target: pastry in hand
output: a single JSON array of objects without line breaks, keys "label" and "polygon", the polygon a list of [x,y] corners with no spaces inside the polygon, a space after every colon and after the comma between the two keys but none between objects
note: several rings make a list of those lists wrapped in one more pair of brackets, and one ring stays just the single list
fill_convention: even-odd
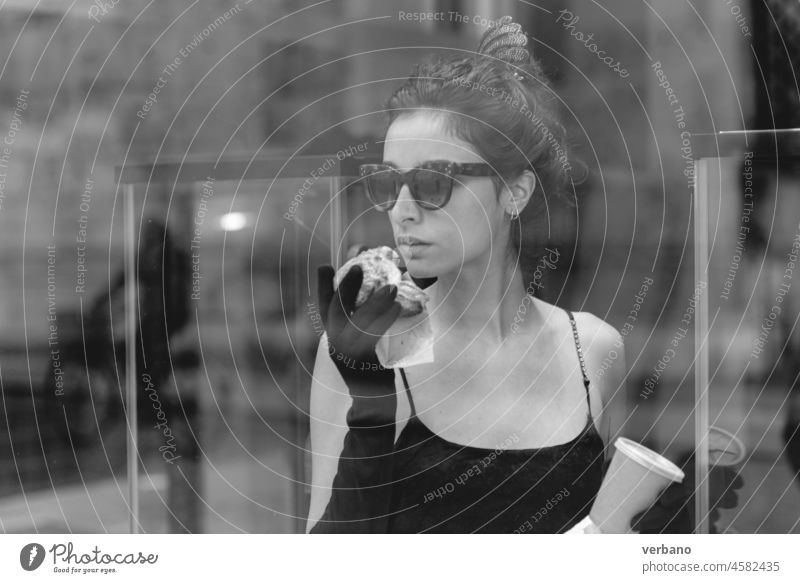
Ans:
[{"label": "pastry in hand", "polygon": [[414,316],[422,313],[429,298],[425,292],[415,284],[407,272],[402,272],[399,266],[401,259],[398,253],[387,245],[362,251],[345,263],[337,272],[334,277],[334,289],[338,288],[339,283],[354,265],[359,264],[363,273],[363,281],[356,299],[355,308],[360,307],[368,298],[373,291],[385,285],[394,284],[398,289],[396,300],[401,306],[400,318]]}]

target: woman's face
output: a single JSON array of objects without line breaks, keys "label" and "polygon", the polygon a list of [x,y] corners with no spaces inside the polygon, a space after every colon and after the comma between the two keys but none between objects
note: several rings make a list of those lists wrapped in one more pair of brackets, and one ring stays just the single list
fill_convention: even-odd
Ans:
[{"label": "woman's face", "polygon": [[[504,255],[508,241],[508,236],[503,209],[498,202],[492,177],[456,176],[450,200],[442,209],[430,210],[419,207],[413,199],[407,185],[403,186],[394,207],[388,212],[396,244],[411,275],[421,278],[434,277],[468,268],[472,263],[484,270],[489,254]],[[442,117],[422,112],[398,117],[390,126],[386,134],[383,159],[403,171],[420,166],[424,161],[444,160],[462,163],[485,162],[470,144],[450,135],[444,128]],[[408,235],[424,241],[423,245],[407,246],[397,239],[404,235]]]}]

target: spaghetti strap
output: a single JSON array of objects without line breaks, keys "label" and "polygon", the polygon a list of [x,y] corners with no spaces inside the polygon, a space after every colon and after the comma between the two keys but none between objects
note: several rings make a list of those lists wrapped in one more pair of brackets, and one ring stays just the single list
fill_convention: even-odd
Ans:
[{"label": "spaghetti strap", "polygon": [[416,411],[405,372],[403,368],[399,367],[400,372],[403,380],[408,398],[411,411],[411,417],[416,419]]},{"label": "spaghetti strap", "polygon": [[589,389],[589,379],[587,374],[581,345],[579,339],[576,322],[573,314],[570,310],[566,309],[568,315],[572,326],[573,334],[577,352],[579,358],[584,385],[586,392],[587,405],[589,409],[589,416],[591,419],[591,409]]}]

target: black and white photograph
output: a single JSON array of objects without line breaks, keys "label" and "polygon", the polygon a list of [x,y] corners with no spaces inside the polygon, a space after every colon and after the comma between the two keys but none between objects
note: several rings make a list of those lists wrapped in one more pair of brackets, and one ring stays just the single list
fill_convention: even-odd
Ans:
[{"label": "black and white photograph", "polygon": [[[206,557],[209,577],[249,539],[218,535],[288,535],[248,541],[247,554],[274,543],[272,563],[242,563],[237,573],[282,579],[312,569],[354,582],[358,555],[334,565],[317,553],[348,553],[363,540],[361,556],[388,566],[432,551],[431,577],[451,578],[474,551],[462,534],[639,535],[595,538],[542,536],[537,559],[512,537],[477,542],[499,562],[551,561],[554,576],[626,580],[700,575],[788,580],[800,575],[785,538],[746,536],[800,534],[800,4],[794,0],[0,0],[0,523],[8,581],[29,575],[114,575],[118,581],[171,576],[170,553],[184,561],[184,576],[205,572],[187,553]],[[439,534],[431,538],[320,537],[316,534]],[[589,570],[573,557],[591,546],[605,558]],[[147,535],[210,534],[157,540]],[[718,550],[703,554],[694,541]]]}]

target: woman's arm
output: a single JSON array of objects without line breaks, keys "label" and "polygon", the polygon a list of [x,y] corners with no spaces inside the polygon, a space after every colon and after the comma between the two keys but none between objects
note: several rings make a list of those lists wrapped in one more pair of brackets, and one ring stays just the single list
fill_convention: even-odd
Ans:
[{"label": "woman's arm", "polygon": [[322,533],[371,533],[386,532],[390,507],[395,433],[396,399],[393,376],[385,378],[386,387],[374,387],[380,392],[392,394],[380,398],[366,397],[357,391],[352,399],[348,393],[354,389],[347,385],[328,356],[326,340],[324,336],[318,349],[311,394],[312,491],[307,532]]},{"label": "woman's arm", "polygon": [[318,346],[310,393],[310,436],[311,458],[311,497],[306,532],[310,530],[323,514],[331,496],[331,489],[343,446],[344,438],[347,432],[346,415],[352,400],[341,377],[327,354],[327,342],[324,334]]},{"label": "woman's arm", "polygon": [[610,368],[606,373],[601,390],[603,405],[601,420],[601,434],[604,438],[606,445],[606,460],[610,460],[615,450],[614,443],[618,437],[625,435],[626,425],[630,415],[626,386],[626,380],[628,374],[625,355],[625,348],[621,334],[615,329],[609,326],[610,330],[606,339],[605,343],[610,351],[616,351],[617,356]]},{"label": "woman's arm", "polygon": [[601,412],[599,416],[600,427],[599,431],[606,445],[605,460],[609,462],[615,450],[613,444],[617,437],[625,435],[626,426],[630,413],[627,399],[626,380],[628,374],[625,355],[625,348],[622,335],[611,325],[590,313],[584,312],[582,316],[583,329],[579,328],[582,345],[587,347],[584,351],[591,386],[595,386],[597,390],[592,396],[600,394]]},{"label": "woman's arm", "polygon": [[[589,315],[591,323],[586,326],[593,330],[594,339],[589,341],[592,347],[587,358],[588,374],[600,391],[603,407],[600,422],[602,435],[606,444],[606,463],[610,462],[615,450],[613,444],[617,437],[625,435],[625,429],[629,416],[625,385],[627,374],[623,338],[619,332],[595,316]],[[687,476],[682,483],[673,483],[666,487],[651,507],[633,517],[631,523],[633,531],[645,533],[688,533],[694,530],[694,467],[693,462],[682,465]],[[738,504],[737,490],[742,487],[743,480],[733,469],[719,467],[711,470],[715,477],[710,480],[711,488],[710,497],[711,501],[710,518],[712,533],[716,532],[714,524],[718,516],[718,508],[732,508]]]},{"label": "woman's arm", "polygon": [[[356,300],[363,281],[363,271],[360,265],[352,266],[334,291],[335,270],[330,264],[318,267],[318,300],[325,333],[319,347],[315,380],[328,380],[315,384],[315,402],[312,415],[320,412],[319,401],[326,402],[325,394],[337,385],[333,380],[334,375],[339,376],[351,401],[345,416],[346,431],[330,489],[330,495],[324,511],[309,531],[322,533],[359,532],[386,532],[391,495],[397,400],[394,369],[382,367],[375,351],[376,344],[398,317],[402,308],[396,300],[398,289],[397,285],[385,285],[373,291],[360,307],[356,307]],[[314,432],[314,440],[318,445],[330,427],[342,427],[322,417]],[[326,484],[331,472],[331,455],[325,455],[324,461],[317,457],[318,463],[323,463]],[[334,415],[342,416],[335,398]],[[336,372],[324,372],[331,364]],[[319,512],[320,502],[315,501],[315,511]]]}]

